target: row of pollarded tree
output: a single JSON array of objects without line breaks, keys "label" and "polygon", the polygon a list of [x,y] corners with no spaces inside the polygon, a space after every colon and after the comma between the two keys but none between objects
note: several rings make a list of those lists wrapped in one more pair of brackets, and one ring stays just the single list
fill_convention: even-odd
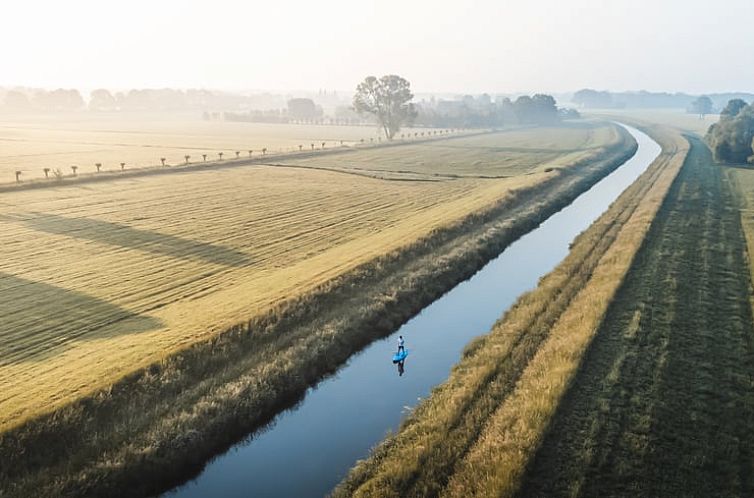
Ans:
[{"label": "row of pollarded tree", "polygon": [[705,137],[713,153],[716,161],[727,163],[737,163],[754,162],[754,104],[749,105],[744,100],[734,99],[729,101],[721,113],[719,122],[711,125]]},{"label": "row of pollarded tree", "polygon": [[[46,179],[50,179],[50,175],[52,172],[53,178],[59,179],[65,176],[60,168],[53,169],[46,166],[43,170]],[[15,173],[16,182],[20,182],[23,172],[18,169]],[[79,166],[75,165],[70,166],[72,172],[72,176],[76,177]],[[95,163],[96,172],[101,173],[103,164],[98,162],[99,163]],[[160,161],[162,166],[170,166],[167,163],[167,158],[161,156]],[[191,155],[184,155],[185,164],[190,164]],[[125,171],[126,163],[121,161],[120,166],[121,171]],[[224,152],[219,152],[218,157],[221,162],[223,160]],[[236,159],[240,159],[241,151],[235,151]],[[209,156],[208,154],[202,154],[203,161],[206,162]],[[261,148],[262,155],[266,155],[268,148]],[[248,151],[249,157],[252,157],[254,150],[250,149]]]},{"label": "row of pollarded tree", "polygon": [[[410,133],[405,133],[400,135],[400,139],[421,138],[449,134],[458,130],[453,129],[451,130],[434,130]],[[46,179],[62,179],[65,175],[60,168],[54,168],[44,167],[43,171]],[[319,150],[325,150],[327,146],[327,142],[322,142],[318,144],[312,143],[310,145],[311,152],[316,150],[317,145],[321,145]],[[16,182],[20,184],[23,171],[17,170],[15,173]],[[71,176],[76,178],[79,166],[75,165],[70,166],[72,172]],[[191,164],[192,155],[184,154],[185,165]],[[98,162],[94,164],[97,173],[102,172],[103,164]],[[168,167],[167,158],[161,156],[160,160],[162,167]],[[217,152],[218,162],[224,159],[225,152]],[[266,147],[258,150],[262,156],[266,156],[268,149]],[[202,161],[206,163],[210,155],[205,153],[201,155]],[[235,151],[235,159],[241,159],[242,151]],[[252,158],[255,150],[247,149],[248,158]],[[121,171],[125,171],[127,162],[119,163]],[[304,145],[299,144],[297,149],[303,153]],[[340,146],[344,146],[344,140],[339,141]],[[365,139],[360,139],[361,144],[366,143]],[[382,142],[382,138],[380,135],[377,142]],[[370,143],[374,143],[374,138],[370,138]],[[334,142],[337,146],[338,142]]]}]

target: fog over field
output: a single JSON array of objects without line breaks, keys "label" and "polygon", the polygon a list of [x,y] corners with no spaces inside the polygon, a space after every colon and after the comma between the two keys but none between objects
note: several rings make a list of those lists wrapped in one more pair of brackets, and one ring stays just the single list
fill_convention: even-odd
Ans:
[{"label": "fog over field", "polygon": [[753,9],[749,0],[724,0],[712,3],[700,0],[569,0],[471,0],[467,1],[335,0],[312,2],[299,0],[261,1],[139,0],[105,5],[93,0],[9,0],[3,3],[3,18],[0,84],[48,87],[105,88],[173,87],[242,90],[350,89],[366,74],[400,74],[410,80],[419,92],[568,92],[584,87],[617,90],[640,90],[701,93],[750,89],[754,87],[754,66],[741,57],[754,51],[754,39],[749,28]]}]

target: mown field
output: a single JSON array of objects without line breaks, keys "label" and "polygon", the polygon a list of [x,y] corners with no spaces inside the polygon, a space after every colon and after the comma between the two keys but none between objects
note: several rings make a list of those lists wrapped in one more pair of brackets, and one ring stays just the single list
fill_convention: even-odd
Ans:
[{"label": "mown field", "polygon": [[678,132],[667,127],[652,125],[643,128],[662,145],[662,153],[652,165],[590,228],[577,238],[568,257],[552,272],[542,279],[537,289],[521,297],[488,334],[471,343],[445,383],[435,389],[430,397],[420,403],[395,434],[379,445],[367,459],[358,463],[335,491],[334,496],[368,496],[391,497],[405,496],[486,497],[512,496],[516,493],[535,453],[540,446],[589,345],[605,320],[607,310],[627,275],[659,209],[686,157],[688,143]]},{"label": "mown field", "polygon": [[579,123],[553,127],[537,128],[537,142],[531,141],[531,131],[524,129],[507,131],[503,142],[497,134],[469,137],[461,141],[447,140],[440,143],[424,143],[413,146],[409,149],[374,149],[336,163],[329,160],[326,156],[302,160],[291,160],[280,163],[284,164],[340,170],[382,178],[436,180],[469,177],[501,178],[543,172],[547,169],[563,167],[593,155],[595,151],[616,138],[614,128]]},{"label": "mown field", "polygon": [[[528,472],[518,495],[523,497],[592,496],[752,496],[754,492],[754,384],[754,329],[750,304],[751,280],[747,265],[744,231],[725,170],[713,163],[709,150],[699,139],[693,139],[689,157],[612,307],[598,332],[580,370]],[[746,232],[751,233],[751,213],[745,208]],[[746,191],[751,200],[750,182]]]},{"label": "mown field", "polygon": [[[70,176],[72,164],[78,166],[78,174],[96,172],[95,163],[102,163],[102,171],[120,171],[120,162],[126,162],[126,169],[161,165],[160,158],[164,157],[169,165],[185,164],[185,155],[190,155],[192,163],[203,161],[202,154],[208,154],[207,161],[219,160],[218,153],[223,152],[225,160],[233,158],[238,150],[241,157],[249,157],[248,151],[253,150],[252,156],[260,155],[263,147],[270,153],[296,151],[301,144],[304,150],[310,150],[313,143],[318,150],[324,141],[327,148],[364,143],[378,143],[377,127],[270,124],[216,121],[203,121],[199,113],[178,114],[104,113],[65,113],[27,116],[0,115],[0,183],[15,182],[15,171],[22,171],[21,180],[45,178],[43,168],[58,169]],[[424,133],[430,130],[418,129],[406,129],[401,133]]]},{"label": "mown field", "polygon": [[[87,184],[74,184],[5,193],[0,198],[0,245],[3,249],[0,272],[0,429],[6,429],[110,384],[128,372],[150,364],[168,354],[234,326],[382,254],[387,253],[511,195],[518,189],[530,187],[559,173],[502,162],[486,168],[508,178],[447,178],[440,182],[388,181],[318,169],[257,166],[170,173]],[[483,136],[486,143],[506,148],[510,137],[516,147],[547,148],[558,135],[569,139],[547,157],[550,165],[560,155],[569,158],[559,163],[567,171],[575,143],[590,144],[588,154],[600,155],[595,136],[606,145],[619,139],[612,125],[551,131],[537,131],[519,132]],[[388,149],[390,162],[401,156],[415,159],[420,152],[434,157],[439,170],[461,160],[478,141],[476,137],[453,138],[450,152],[446,141]],[[385,170],[377,150],[362,150],[330,157],[333,169],[367,162]]]}]

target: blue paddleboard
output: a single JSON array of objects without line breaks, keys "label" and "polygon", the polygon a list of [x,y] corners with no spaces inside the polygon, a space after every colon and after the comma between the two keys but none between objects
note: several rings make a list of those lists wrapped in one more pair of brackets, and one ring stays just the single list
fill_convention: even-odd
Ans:
[{"label": "blue paddleboard", "polygon": [[395,363],[402,361],[406,358],[408,354],[408,350],[405,349],[402,351],[394,354],[392,360]]}]

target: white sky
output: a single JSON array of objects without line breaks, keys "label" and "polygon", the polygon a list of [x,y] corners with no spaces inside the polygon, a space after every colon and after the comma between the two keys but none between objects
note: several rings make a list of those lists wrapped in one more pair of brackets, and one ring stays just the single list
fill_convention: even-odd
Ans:
[{"label": "white sky", "polygon": [[94,88],[166,87],[199,87],[240,90],[351,89],[367,74],[397,73],[409,79],[417,92],[458,92],[569,91],[584,87],[701,93],[733,90],[754,91],[754,0],[426,0],[237,0],[3,0],[0,6],[0,85]]}]

